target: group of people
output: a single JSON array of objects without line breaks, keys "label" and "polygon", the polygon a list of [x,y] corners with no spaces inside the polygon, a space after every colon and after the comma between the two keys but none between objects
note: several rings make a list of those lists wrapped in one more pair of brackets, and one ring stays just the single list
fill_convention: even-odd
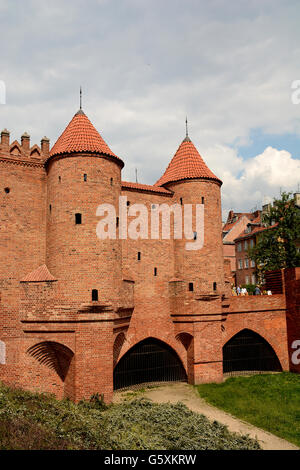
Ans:
[{"label": "group of people", "polygon": [[[232,295],[235,296],[245,296],[249,295],[249,293],[246,287],[241,287],[240,285],[236,287],[234,285],[232,288]],[[272,294],[271,290],[261,291],[262,290],[258,287],[260,286],[256,286],[254,290],[252,295],[272,295]]]}]

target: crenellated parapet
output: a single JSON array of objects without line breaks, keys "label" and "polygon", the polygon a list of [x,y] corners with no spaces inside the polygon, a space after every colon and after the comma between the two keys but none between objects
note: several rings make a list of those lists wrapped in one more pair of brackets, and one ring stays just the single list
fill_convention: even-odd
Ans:
[{"label": "crenellated parapet", "polygon": [[41,145],[39,146],[35,144],[31,146],[30,141],[30,135],[25,132],[21,137],[20,143],[16,140],[10,143],[10,132],[6,129],[1,131],[0,152],[0,163],[8,163],[18,165],[23,165],[41,167],[49,156],[50,141],[47,137],[43,137],[41,141]]}]

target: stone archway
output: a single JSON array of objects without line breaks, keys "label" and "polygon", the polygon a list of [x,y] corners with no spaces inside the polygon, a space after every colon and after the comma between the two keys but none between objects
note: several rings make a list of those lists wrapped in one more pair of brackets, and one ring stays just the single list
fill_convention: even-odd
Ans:
[{"label": "stone archway", "polygon": [[124,388],[139,384],[145,383],[179,381],[187,381],[186,373],[180,359],[175,351],[165,343],[155,338],[148,338],[134,345],[120,360],[116,366],[114,372],[114,390]]}]

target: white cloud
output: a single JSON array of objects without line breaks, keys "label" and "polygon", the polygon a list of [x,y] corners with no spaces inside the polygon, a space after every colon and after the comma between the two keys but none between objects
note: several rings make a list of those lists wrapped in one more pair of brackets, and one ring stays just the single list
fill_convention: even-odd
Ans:
[{"label": "white cloud", "polygon": [[[12,133],[12,139],[18,139],[25,130],[31,134],[33,144],[47,134],[53,144],[79,106],[79,86],[83,85],[83,108],[113,150],[125,160],[124,179],[134,179],[134,168],[137,167],[140,181],[154,183],[163,172],[184,136],[184,121],[187,113],[189,120],[190,136],[209,166],[224,180],[224,207],[246,209],[246,205],[254,206],[265,192],[276,193],[292,181],[289,175],[293,173],[294,161],[291,157],[274,154],[272,163],[266,152],[249,162],[243,160],[236,149],[250,140],[251,130],[258,129],[263,133],[271,133],[279,135],[300,133],[299,106],[291,104],[291,83],[299,78],[300,32],[299,25],[300,5],[298,1],[260,0],[245,2],[182,0],[147,1],[133,0],[72,0],[53,0],[49,3],[38,0],[17,1],[0,0],[0,26],[2,39],[0,80],[4,80],[7,87],[7,104],[0,107],[0,128],[7,127]],[[285,166],[279,175],[277,159]]]},{"label": "white cloud", "polygon": [[300,160],[292,158],[291,154],[284,150],[278,150],[269,146],[260,154],[251,159],[245,160],[238,156],[237,151],[227,147],[217,147],[206,150],[206,155],[209,159],[211,163],[210,168],[216,171],[217,175],[223,180],[222,195],[223,217],[224,219],[231,208],[237,211],[248,211],[257,208],[261,208],[263,203],[279,196],[281,190],[294,192],[300,182]]}]

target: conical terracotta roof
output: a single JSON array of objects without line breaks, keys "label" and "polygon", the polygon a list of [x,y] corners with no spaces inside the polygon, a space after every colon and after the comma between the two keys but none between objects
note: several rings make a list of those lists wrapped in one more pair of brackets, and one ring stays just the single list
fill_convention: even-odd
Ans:
[{"label": "conical terracotta roof", "polygon": [[113,153],[85,114],[81,109],[74,115],[74,116],[64,131],[53,146],[50,153],[50,158],[55,155],[66,154],[81,152],[86,152],[102,154],[113,157],[123,164],[122,160]]},{"label": "conical terracotta roof", "polygon": [[221,180],[215,176],[207,166],[189,137],[187,136],[182,142],[162,177],[154,185],[161,186],[165,185],[168,183],[188,179],[196,179],[200,178],[214,180],[222,184]]},{"label": "conical terracotta roof", "polygon": [[40,266],[36,269],[30,273],[25,276],[20,282],[40,282],[51,281],[55,281],[56,279],[49,271],[46,265],[45,264]]}]

